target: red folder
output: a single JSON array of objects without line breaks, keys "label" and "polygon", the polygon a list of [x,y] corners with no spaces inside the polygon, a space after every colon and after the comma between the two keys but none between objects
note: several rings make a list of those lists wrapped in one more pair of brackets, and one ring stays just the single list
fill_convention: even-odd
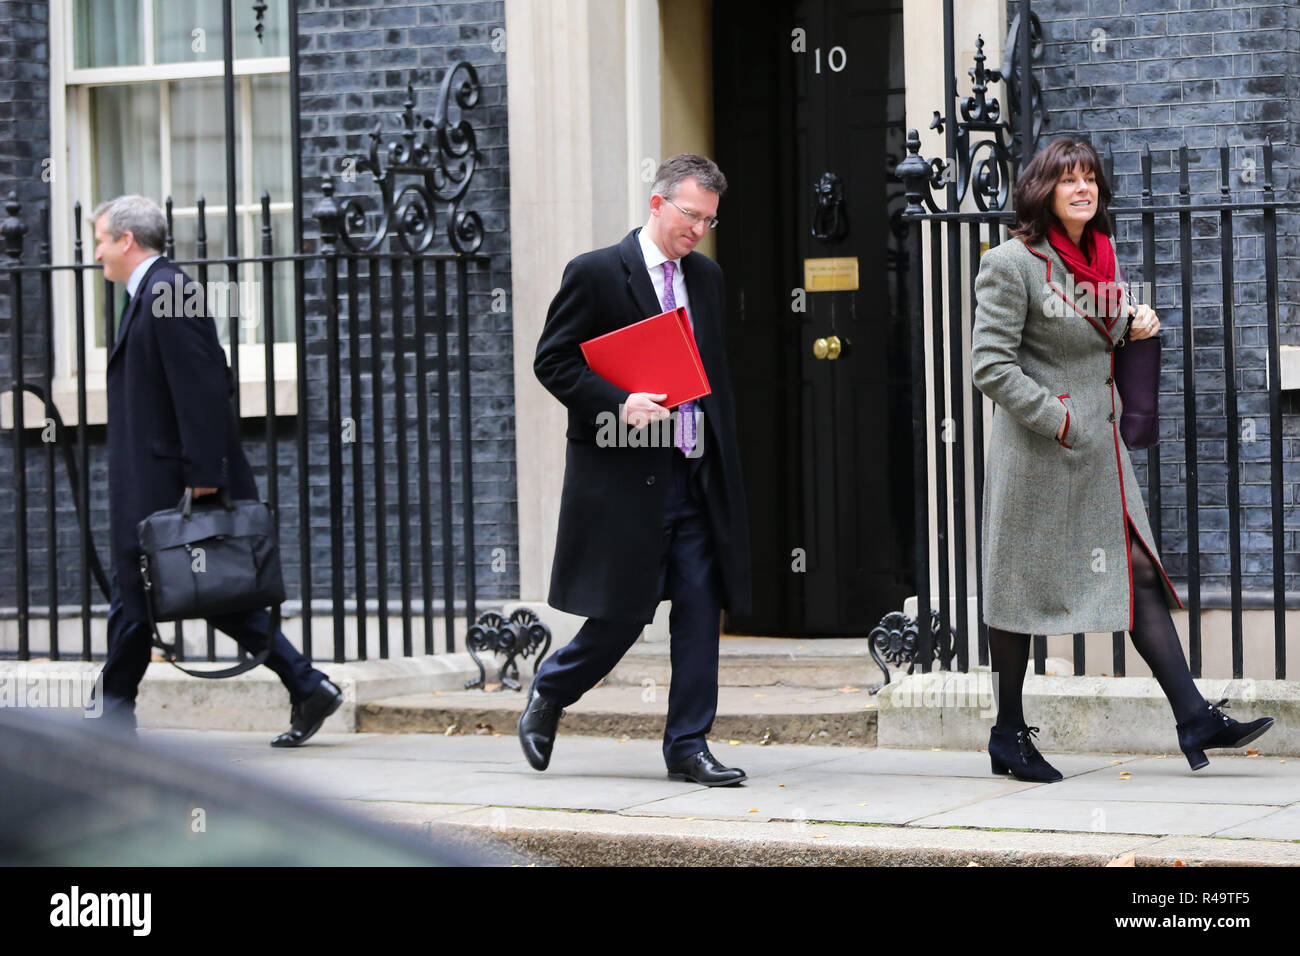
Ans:
[{"label": "red folder", "polygon": [[651,317],[581,343],[583,355],[592,371],[613,384],[630,392],[667,393],[667,399],[659,404],[669,408],[712,393],[684,306]]}]

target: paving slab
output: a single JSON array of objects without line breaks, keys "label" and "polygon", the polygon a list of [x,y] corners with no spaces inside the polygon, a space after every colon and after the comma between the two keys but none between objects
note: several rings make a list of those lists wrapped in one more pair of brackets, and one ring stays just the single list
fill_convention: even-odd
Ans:
[{"label": "paving slab", "polygon": [[1227,827],[1258,819],[1274,809],[1254,804],[1240,805],[1162,801],[1131,801],[1116,799],[1076,800],[1046,797],[1036,792],[1030,796],[1017,793],[913,820],[913,825],[942,827],[951,826],[1084,832],[1103,832],[1160,835],[1174,834],[1200,836],[1215,834]]},{"label": "paving slab", "polygon": [[[1056,799],[1094,801],[1119,795],[1125,801],[1187,802],[1201,804],[1266,805],[1282,806],[1300,801],[1300,760],[1279,758],[1228,756],[1211,753],[1209,766],[1193,773],[1183,757],[1165,756],[1132,757],[1119,764],[1069,778],[1051,786],[1051,796]],[[1055,755],[1051,758],[1054,766],[1058,759]]]},{"label": "paving slab", "polygon": [[967,777],[914,777],[895,774],[874,777],[792,771],[753,779],[744,787],[694,791],[626,808],[624,813],[717,819],[795,820],[829,820],[852,823],[903,824],[923,816],[1003,796],[1034,785],[1011,780],[977,780]]},{"label": "paving slab", "polygon": [[[952,776],[987,778],[993,777],[987,751],[967,751],[932,748],[928,750],[910,750],[898,748],[878,748],[874,749],[854,749],[810,765],[806,769],[822,772],[837,772],[867,774],[890,774]],[[1050,763],[1067,777],[1117,767],[1141,758],[1131,754],[1052,754]]]},{"label": "paving slab", "polygon": [[[540,774],[526,765],[514,735],[320,734],[302,749],[274,750],[261,733],[144,730],[269,777],[396,826],[432,833],[431,827],[451,827],[502,839],[530,859],[558,862],[672,862],[674,839],[682,862],[770,863],[975,863],[987,865],[1044,863],[1097,865],[1132,848],[1144,865],[1172,865],[1176,862],[1300,864],[1300,761],[1216,756],[1207,770],[1193,774],[1179,758],[1079,753],[1052,757],[1070,777],[1058,784],[1034,784],[991,775],[983,752],[711,743],[720,760],[744,767],[751,778],[741,787],[708,788],[666,778],[659,741],[561,735],[549,770]],[[892,831],[889,839],[851,831]]]},{"label": "paving slab", "polygon": [[1294,804],[1238,825],[1225,828],[1217,834],[1222,837],[1243,838],[1254,840],[1279,840],[1292,841],[1300,845],[1300,805]]}]

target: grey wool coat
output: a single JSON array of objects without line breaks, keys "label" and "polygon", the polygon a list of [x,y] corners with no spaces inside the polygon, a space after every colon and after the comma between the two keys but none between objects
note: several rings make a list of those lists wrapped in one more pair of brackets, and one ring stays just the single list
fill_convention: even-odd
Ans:
[{"label": "grey wool coat", "polygon": [[[1131,630],[1133,619],[1133,582],[1128,543],[1134,532],[1158,568],[1168,607],[1183,607],[1159,560],[1128,450],[1118,430],[1123,406],[1113,378],[1115,351],[1128,328],[1127,319],[1116,320],[1110,330],[1091,295],[1072,301],[1065,264],[1045,238],[1031,244],[1014,237],[983,254],[976,281],[976,309],[972,334],[972,375],[975,386],[995,403],[985,469],[982,524],[983,618],[988,625],[1029,635]],[[1055,434],[1064,421],[1067,429],[1059,442]]]}]

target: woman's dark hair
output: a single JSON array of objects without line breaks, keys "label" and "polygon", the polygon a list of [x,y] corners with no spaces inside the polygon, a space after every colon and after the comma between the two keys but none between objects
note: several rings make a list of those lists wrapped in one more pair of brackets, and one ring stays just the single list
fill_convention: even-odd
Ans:
[{"label": "woman's dark hair", "polygon": [[1096,175],[1098,191],[1097,210],[1088,225],[1107,237],[1111,234],[1108,207],[1112,194],[1098,154],[1093,146],[1085,140],[1063,137],[1052,141],[1033,156],[1017,180],[1014,190],[1014,204],[1017,221],[1010,234],[1031,243],[1045,237],[1050,225],[1059,222],[1052,210],[1054,192],[1060,176],[1077,164],[1084,175],[1090,172]]}]

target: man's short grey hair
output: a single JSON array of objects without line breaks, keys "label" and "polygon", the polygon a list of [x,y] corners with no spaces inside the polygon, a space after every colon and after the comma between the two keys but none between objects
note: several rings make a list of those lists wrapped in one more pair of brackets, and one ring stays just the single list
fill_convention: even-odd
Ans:
[{"label": "man's short grey hair", "polygon": [[138,195],[124,195],[100,203],[92,212],[92,222],[98,223],[101,216],[106,216],[106,231],[113,240],[119,239],[125,232],[132,232],[135,241],[141,248],[159,253],[163,252],[166,238],[166,221],[162,208],[151,199]]},{"label": "man's short grey hair", "polygon": [[719,168],[712,160],[698,154],[678,154],[666,160],[658,167],[651,193],[660,195],[667,199],[672,199],[676,194],[678,187],[685,179],[694,178],[702,189],[722,196],[728,187],[725,177]]}]

